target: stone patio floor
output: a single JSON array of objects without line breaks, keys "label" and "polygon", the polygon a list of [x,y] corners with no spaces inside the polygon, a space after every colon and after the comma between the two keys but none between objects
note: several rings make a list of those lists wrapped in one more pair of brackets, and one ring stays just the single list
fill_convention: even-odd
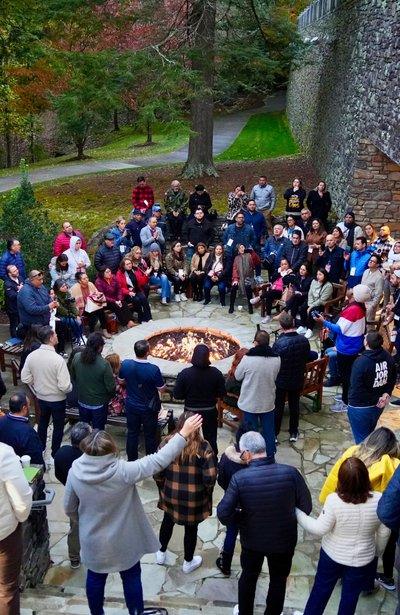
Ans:
[{"label": "stone patio floor", "polygon": [[[166,565],[157,566],[154,553],[142,558],[142,579],[146,604],[166,605],[170,615],[191,615],[201,610],[203,614],[228,615],[237,601],[237,580],[240,575],[240,542],[237,542],[230,578],[224,578],[214,564],[224,540],[225,529],[216,517],[214,508],[213,515],[200,524],[196,554],[201,554],[203,561],[202,566],[190,574],[184,574],[181,567],[183,562],[183,527],[176,526],[167,554]],[[311,491],[313,502],[313,515],[318,515],[321,508],[318,497],[325,478],[342,452],[354,443],[346,413],[334,414],[328,409],[339,390],[335,389],[324,389],[323,408],[317,413],[312,412],[312,401],[303,397],[301,401],[301,416],[298,442],[289,444],[288,418],[285,414],[276,457],[277,462],[293,465],[302,473]],[[51,467],[46,474],[46,481],[56,492],[55,500],[48,510],[51,539],[51,555],[53,563],[44,581],[47,586],[53,586],[53,596],[47,587],[22,593],[22,615],[61,612],[85,615],[89,612],[84,593],[86,571],[84,566],[75,571],[70,568],[67,551],[68,520],[64,513],[62,503],[64,487],[55,479],[54,471]],[[303,610],[311,589],[319,555],[320,543],[315,537],[299,528],[299,538],[288,583],[284,611],[285,615],[290,615],[295,610]],[[190,300],[184,303],[161,306],[157,295],[151,298],[154,320],[169,317],[196,317],[217,319],[225,322],[228,333],[230,323],[247,325],[261,323],[259,311],[250,317],[246,309],[240,314],[228,315],[227,309],[218,308],[213,294],[213,303],[205,307]],[[360,598],[356,613],[360,615],[393,614],[397,603],[394,593],[381,588],[375,595]],[[154,479],[147,479],[137,485],[143,504],[156,533],[158,533],[163,513],[157,508],[158,492]],[[121,615],[125,613],[121,581],[118,574],[110,574],[106,585],[106,615]],[[255,613],[263,613],[269,580],[268,568],[265,563],[257,588]],[[220,455],[234,441],[235,435],[232,429],[224,425],[218,432],[218,442]],[[398,411],[383,412],[381,423],[393,429],[400,436],[400,420]],[[116,438],[121,454],[121,458],[125,458],[125,429],[107,426],[108,431]],[[325,612],[328,615],[337,613],[341,587],[337,585]],[[215,508],[224,494],[218,484],[214,491],[213,503]],[[271,331],[278,328],[278,324],[273,322],[261,328]],[[179,414],[183,407],[173,404],[165,404]],[[63,442],[68,443],[70,427],[66,427]],[[311,341],[313,348],[318,349],[315,336]],[[108,353],[112,346],[112,339],[104,350]]]}]

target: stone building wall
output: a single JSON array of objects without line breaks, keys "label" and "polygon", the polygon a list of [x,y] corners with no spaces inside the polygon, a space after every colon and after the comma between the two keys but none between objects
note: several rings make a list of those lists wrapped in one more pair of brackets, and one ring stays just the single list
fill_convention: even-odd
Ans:
[{"label": "stone building wall", "polygon": [[[354,177],[354,166],[363,148],[365,138],[394,162],[400,163],[400,88],[398,75],[400,71],[400,13],[398,0],[342,0],[338,8],[300,30],[300,34],[309,44],[309,50],[300,67],[293,67],[290,78],[287,101],[287,113],[291,129],[300,147],[310,158],[322,179],[326,180],[333,199],[335,210],[340,216],[356,196],[350,194]],[[390,209],[383,211],[381,218],[386,218]],[[373,201],[388,203],[386,198]]]}]

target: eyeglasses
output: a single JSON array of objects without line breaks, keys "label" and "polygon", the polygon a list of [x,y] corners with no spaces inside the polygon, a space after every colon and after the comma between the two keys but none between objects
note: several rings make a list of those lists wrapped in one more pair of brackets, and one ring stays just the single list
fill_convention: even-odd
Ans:
[{"label": "eyeglasses", "polygon": [[244,454],[250,451],[245,450],[243,451],[242,451],[240,455],[240,459],[243,459]]}]

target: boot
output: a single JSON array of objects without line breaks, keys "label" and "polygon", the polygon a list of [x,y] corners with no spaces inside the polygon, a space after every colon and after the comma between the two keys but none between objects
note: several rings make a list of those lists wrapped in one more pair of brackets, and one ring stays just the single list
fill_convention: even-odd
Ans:
[{"label": "boot", "polygon": [[198,299],[196,300],[200,301],[198,302],[203,301],[204,297],[203,292],[200,292],[198,296]]},{"label": "boot", "polygon": [[193,302],[195,302],[199,300],[198,298],[198,294],[197,293],[193,293],[193,297],[192,298]]},{"label": "boot", "polygon": [[230,305],[228,313],[229,311],[229,315],[230,314],[234,313],[234,303],[231,302]]},{"label": "boot", "polygon": [[221,551],[220,556],[217,558],[216,563],[217,566],[220,570],[225,576],[230,576],[231,572],[231,564],[233,556],[233,553],[230,554],[223,551]]},{"label": "boot", "polygon": [[253,306],[250,302],[249,300],[248,303],[248,312],[250,315],[253,314]]}]

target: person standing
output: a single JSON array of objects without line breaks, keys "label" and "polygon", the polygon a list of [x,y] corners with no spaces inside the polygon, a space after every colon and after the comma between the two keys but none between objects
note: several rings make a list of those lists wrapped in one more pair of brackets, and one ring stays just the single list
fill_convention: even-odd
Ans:
[{"label": "person standing", "polygon": [[42,442],[37,432],[29,424],[29,418],[30,400],[24,392],[17,392],[11,398],[9,402],[9,413],[0,420],[0,441],[12,447],[16,454],[20,457],[24,455],[29,455],[31,459],[32,464],[44,465]]},{"label": "person standing", "polygon": [[346,240],[347,244],[351,252],[355,248],[355,244],[356,240],[363,235],[363,231],[361,227],[355,223],[355,215],[352,211],[348,211],[345,215],[344,221],[338,224],[338,228],[342,231],[343,235]]},{"label": "person standing", "polygon": [[178,180],[172,180],[171,187],[165,194],[164,199],[164,203],[170,230],[171,239],[177,240],[181,240],[183,223],[185,219],[188,205],[188,198],[185,189],[182,188]]},{"label": "person standing", "polygon": [[232,260],[232,265],[233,267],[233,262],[238,253],[237,249],[239,244],[243,244],[247,250],[248,249],[256,244],[256,236],[253,228],[248,224],[244,224],[245,216],[244,212],[239,212],[236,216],[236,222],[228,226],[224,233],[223,238],[226,253]]},{"label": "person standing", "polygon": [[352,288],[361,283],[363,274],[368,267],[368,263],[370,259],[371,253],[367,248],[365,237],[360,237],[355,240],[354,249],[351,254],[345,251],[344,256],[345,261],[344,266],[345,270],[350,272],[348,280],[348,288]]},{"label": "person standing", "polygon": [[18,269],[21,276],[25,279],[26,277],[25,265],[23,257],[21,253],[21,245],[18,239],[12,238],[7,240],[7,251],[1,256],[0,263],[0,279],[5,280],[6,278],[6,270],[8,265],[15,265]]},{"label": "person standing", "polygon": [[380,417],[389,400],[396,383],[396,371],[394,359],[389,352],[383,349],[383,337],[378,331],[372,330],[367,333],[364,339],[365,350],[354,363],[351,372],[350,386],[348,398],[348,417],[356,444],[360,444],[375,428]]},{"label": "person standing", "polygon": [[205,218],[210,221],[210,209],[212,208],[212,204],[211,199],[209,194],[202,184],[200,184],[195,186],[195,191],[190,194],[189,203],[190,214],[189,218],[192,219],[197,209],[201,208],[204,212]]},{"label": "person standing", "polygon": [[[226,216],[227,221],[226,226],[234,222],[235,217],[239,211],[245,212],[247,208],[249,197],[245,191],[245,187],[242,185],[237,185],[234,190],[228,193],[228,210]],[[224,230],[224,225],[221,229]]]},{"label": "person standing", "polygon": [[267,176],[260,176],[258,184],[253,187],[250,195],[250,199],[255,201],[257,206],[257,210],[261,212],[264,215],[269,236],[273,232],[271,219],[273,211],[275,207],[276,197],[275,189],[271,185],[267,183]]},{"label": "person standing", "polygon": [[17,333],[20,338],[24,338],[29,328],[34,325],[45,325],[49,324],[51,311],[59,306],[57,301],[52,301],[46,289],[43,285],[43,273],[37,270],[32,270],[29,274],[29,278],[18,293],[17,299],[20,322]]},{"label": "person standing", "polygon": [[223,397],[226,393],[225,383],[223,375],[217,368],[210,365],[209,348],[204,344],[198,344],[194,349],[191,362],[192,366],[181,371],[178,376],[173,391],[173,398],[185,401],[185,411],[195,412],[203,417],[203,433],[204,439],[208,441],[217,456],[218,452],[217,439],[218,412],[217,411],[217,399]]},{"label": "person standing", "polygon": [[311,212],[308,208],[303,208],[301,211],[301,217],[296,222],[303,232],[303,233],[305,237],[310,230],[311,230],[312,226],[312,220],[313,220]]},{"label": "person standing", "polygon": [[326,270],[329,275],[330,281],[337,284],[345,278],[344,263],[344,250],[337,245],[333,235],[326,235],[326,245],[324,249],[320,246],[316,260],[316,265]]},{"label": "person standing", "polygon": [[0,442],[0,611],[2,615],[20,615],[20,593],[19,586],[20,572],[23,550],[21,525],[29,516],[32,504],[32,491],[23,472],[19,458],[10,446]]},{"label": "person standing", "polygon": [[394,245],[395,241],[390,234],[390,227],[387,225],[383,225],[380,227],[379,236],[372,242],[372,249],[374,253],[380,255],[381,258],[387,259],[390,251]]},{"label": "person standing", "polygon": [[279,434],[281,426],[286,398],[288,396],[290,416],[289,430],[290,438],[290,442],[296,442],[298,437],[299,411],[299,406],[300,394],[303,387],[304,381],[305,368],[309,358],[310,350],[310,345],[307,339],[297,333],[294,329],[294,321],[292,316],[286,313],[281,313],[279,320],[280,328],[282,333],[273,345],[272,349],[281,360],[281,366],[276,381],[276,390],[274,414],[275,437]]},{"label": "person standing", "polygon": [[273,234],[267,238],[263,251],[263,263],[264,267],[268,272],[271,281],[271,276],[274,270],[279,268],[280,262],[280,256],[284,246],[286,239],[283,233],[284,230],[282,224],[275,224],[273,230]]},{"label": "person standing", "polygon": [[254,345],[244,357],[236,369],[235,376],[236,381],[243,381],[238,402],[238,408],[242,410],[244,420],[251,422],[255,431],[258,431],[258,420],[261,422],[268,458],[273,459],[276,451],[275,443],[274,412],[276,389],[276,381],[281,365],[281,358],[269,347],[270,339],[268,332],[260,330],[255,333]]},{"label": "person standing", "polygon": [[63,221],[62,226],[63,232],[57,236],[54,246],[54,255],[58,256],[66,252],[70,247],[70,241],[72,237],[80,237],[83,251],[87,251],[85,239],[82,233],[78,231],[73,229],[72,225],[67,221]]},{"label": "person standing", "polygon": [[203,209],[197,209],[194,214],[194,218],[187,223],[187,240],[188,244],[187,253],[189,263],[195,252],[196,247],[199,242],[203,243],[208,247],[212,241],[214,236],[214,232],[210,221],[205,218]]},{"label": "person standing", "polygon": [[152,208],[155,202],[153,189],[147,184],[144,176],[137,177],[137,186],[133,189],[132,199],[133,209],[139,209],[143,215],[147,218],[151,213]]},{"label": "person standing", "polygon": [[[375,321],[377,308],[380,303],[383,296],[385,280],[380,270],[380,267],[382,263],[382,259],[380,255],[373,253],[368,262],[367,270],[363,274],[361,284],[368,286],[371,294],[371,300],[366,303],[366,317],[367,323]],[[367,325],[367,328],[374,328],[374,325]]]},{"label": "person standing", "polygon": [[303,204],[306,197],[306,191],[302,187],[302,183],[299,178],[295,178],[293,181],[292,187],[286,190],[284,194],[284,198],[287,202],[285,214],[286,216],[290,215],[295,216],[297,224],[300,219],[301,213],[303,209]]},{"label": "person standing", "polygon": [[239,603],[233,610],[234,615],[253,615],[255,593],[257,581],[266,556],[268,563],[270,579],[265,614],[270,615],[279,615],[283,610],[287,578],[290,573],[297,537],[296,507],[308,515],[312,508],[311,495],[302,476],[298,470],[288,465],[278,464],[266,456],[265,442],[260,434],[250,430],[242,436],[239,442],[241,457],[248,465],[247,469],[237,472],[232,477],[224,497],[217,506],[217,517],[225,526],[240,523],[241,561],[242,572],[239,581]]},{"label": "person standing", "polygon": [[142,229],[145,228],[146,224],[143,218],[145,218],[139,208],[132,211],[132,217],[126,226],[126,231],[130,233],[133,246],[141,247],[141,243],[140,234]]},{"label": "person standing", "polygon": [[[260,259],[261,255],[261,239],[267,235],[267,228],[265,219],[262,213],[256,210],[256,203],[253,199],[248,202],[247,210],[243,213],[245,213],[245,224],[249,224],[253,228],[256,238],[256,242],[253,248]],[[255,267],[256,273],[256,282],[262,282],[261,273],[261,263]]]},{"label": "person standing", "polygon": [[326,191],[326,185],[324,181],[320,181],[316,189],[310,191],[307,198],[307,206],[311,212],[313,219],[317,218],[321,220],[324,227],[326,228],[328,215],[331,209],[332,205],[331,197],[329,191]]},{"label": "person standing", "polygon": [[393,532],[396,532],[399,536],[395,558],[395,566],[398,576],[397,586],[398,590],[397,594],[398,598],[398,602],[395,615],[400,615],[400,530],[400,467],[398,467],[389,483],[384,491],[378,504],[377,513],[381,522]]},{"label": "person standing", "polygon": [[10,322],[10,332],[11,338],[17,337],[17,328],[19,323],[18,302],[18,294],[24,283],[24,279],[19,274],[18,268],[14,265],[8,265],[6,269],[7,274],[4,283],[5,310]]},{"label": "person standing", "polygon": [[74,278],[77,272],[86,272],[86,268],[89,268],[91,263],[87,253],[81,246],[82,242],[79,236],[73,236],[70,241],[70,247],[65,254],[67,258],[68,262],[68,270]]},{"label": "person standing", "polygon": [[157,446],[158,411],[161,406],[158,395],[165,391],[166,386],[159,368],[149,362],[150,348],[148,340],[139,340],[134,344],[135,359],[123,360],[118,377],[120,384],[126,387],[126,413],[128,432],[126,447],[127,451],[128,461],[134,461],[138,459],[138,441],[141,425],[143,428],[145,441],[146,455],[150,455],[156,452]]}]

